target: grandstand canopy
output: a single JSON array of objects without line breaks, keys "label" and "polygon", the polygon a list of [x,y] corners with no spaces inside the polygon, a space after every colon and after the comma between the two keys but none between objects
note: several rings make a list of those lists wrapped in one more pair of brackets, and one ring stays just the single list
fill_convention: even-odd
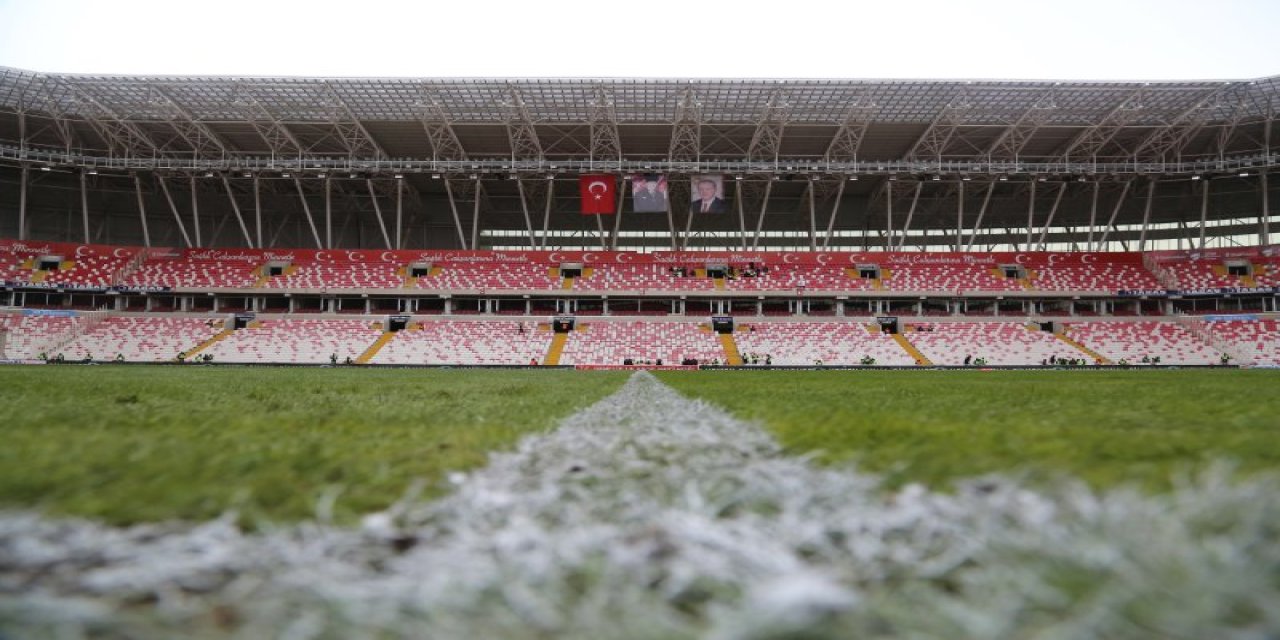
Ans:
[{"label": "grandstand canopy", "polygon": [[[154,244],[515,247],[530,246],[872,248],[1056,247],[1141,249],[1204,241],[1268,243],[1270,230],[1268,171],[1276,164],[1278,146],[1272,134],[1280,95],[1280,77],[1213,81],[1133,82],[726,79],[514,79],[150,77],[52,74],[0,67],[1,235]],[[674,206],[668,215],[634,213],[624,201],[619,216],[579,216],[576,176],[584,173],[665,174]],[[690,175],[724,175],[731,212],[717,216],[688,214]]]}]

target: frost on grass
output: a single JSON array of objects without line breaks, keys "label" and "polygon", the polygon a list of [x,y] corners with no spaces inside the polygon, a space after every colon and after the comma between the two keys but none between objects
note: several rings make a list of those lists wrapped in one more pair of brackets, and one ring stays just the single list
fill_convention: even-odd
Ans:
[{"label": "frost on grass", "polygon": [[313,523],[245,534],[228,518],[199,525],[161,524],[119,529],[22,513],[0,516],[0,637],[72,637],[487,638],[578,638],[1119,637],[1256,638],[1280,634],[1280,484],[1273,476],[1232,483],[1220,469],[1156,497],[1125,490],[1098,493],[1068,482],[1046,494],[1002,478],[976,479],[945,495],[916,486],[889,492],[873,476],[819,467],[783,453],[763,431],[702,402],[685,399],[647,374],[638,374],[616,394],[565,420],[558,431],[528,439],[475,474],[453,477],[454,493],[432,504],[407,500],[351,529]]}]

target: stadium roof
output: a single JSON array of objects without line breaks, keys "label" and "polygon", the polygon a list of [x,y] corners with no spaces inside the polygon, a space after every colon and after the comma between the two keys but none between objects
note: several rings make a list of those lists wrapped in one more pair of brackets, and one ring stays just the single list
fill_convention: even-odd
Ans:
[{"label": "stadium roof", "polygon": [[872,80],[492,79],[169,77],[46,74],[0,67],[0,134],[6,145],[24,142],[16,114],[64,123],[46,130],[26,124],[26,146],[112,152],[116,156],[226,157],[269,154],[428,159],[728,160],[818,159],[837,160],[979,160],[1171,162],[1265,152],[1261,139],[1237,130],[1272,120],[1280,103],[1280,78],[1186,82],[1091,82]]},{"label": "stadium roof", "polygon": [[[0,208],[32,207],[52,239],[89,237],[93,211],[122,220],[98,223],[102,241],[150,243],[146,229],[127,226],[151,215],[169,244],[177,244],[180,214],[167,185],[188,189],[208,219],[221,219],[222,244],[352,247],[390,245],[390,209],[404,207],[404,234],[420,246],[485,246],[592,243],[623,247],[826,246],[934,247],[980,245],[1111,247],[1107,239],[1145,248],[1148,239],[1195,238],[1207,221],[1220,238],[1269,240],[1268,173],[1280,157],[1272,131],[1280,105],[1280,79],[1149,82],[980,80],[335,78],[120,76],[50,74],[0,67],[0,181],[32,185],[30,203],[7,188],[0,196]],[[577,215],[576,190],[548,188],[547,178],[586,172],[671,173],[672,203],[688,200],[688,174],[732,174],[738,214],[717,219],[684,215],[618,217],[614,230]],[[251,200],[268,233],[251,234],[236,205]],[[327,212],[330,192],[338,197],[342,228],[329,232]],[[10,226],[0,219],[0,235],[27,235],[26,217]],[[84,210],[83,231],[64,214],[71,207]],[[101,196],[91,208],[86,188]],[[66,199],[78,187],[78,203]]]}]

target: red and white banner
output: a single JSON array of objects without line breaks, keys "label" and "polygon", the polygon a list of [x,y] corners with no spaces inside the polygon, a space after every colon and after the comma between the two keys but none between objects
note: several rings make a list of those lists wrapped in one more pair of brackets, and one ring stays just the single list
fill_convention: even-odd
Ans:
[{"label": "red and white banner", "polygon": [[132,257],[139,249],[134,247],[37,241],[23,241],[4,239],[0,239],[0,253],[15,257],[22,257],[59,256],[66,260],[73,260],[85,257],[110,257],[124,259]]},{"label": "red and white banner", "polygon": [[591,174],[580,176],[581,213],[588,215],[614,214],[616,181],[616,176],[611,174]]},{"label": "red and white banner", "polygon": [[1280,245],[1208,249],[1200,251],[1160,251],[1148,252],[1156,262],[1161,264],[1175,262],[1197,261],[1201,260],[1218,261],[1237,259],[1244,260],[1280,258]]}]

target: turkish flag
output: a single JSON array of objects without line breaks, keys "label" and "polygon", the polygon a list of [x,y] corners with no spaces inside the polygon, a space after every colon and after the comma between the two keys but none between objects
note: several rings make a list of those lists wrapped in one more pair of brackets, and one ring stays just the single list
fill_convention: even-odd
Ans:
[{"label": "turkish flag", "polygon": [[581,212],[586,215],[611,214],[615,213],[615,198],[616,176],[605,174],[591,174],[580,176]]}]

